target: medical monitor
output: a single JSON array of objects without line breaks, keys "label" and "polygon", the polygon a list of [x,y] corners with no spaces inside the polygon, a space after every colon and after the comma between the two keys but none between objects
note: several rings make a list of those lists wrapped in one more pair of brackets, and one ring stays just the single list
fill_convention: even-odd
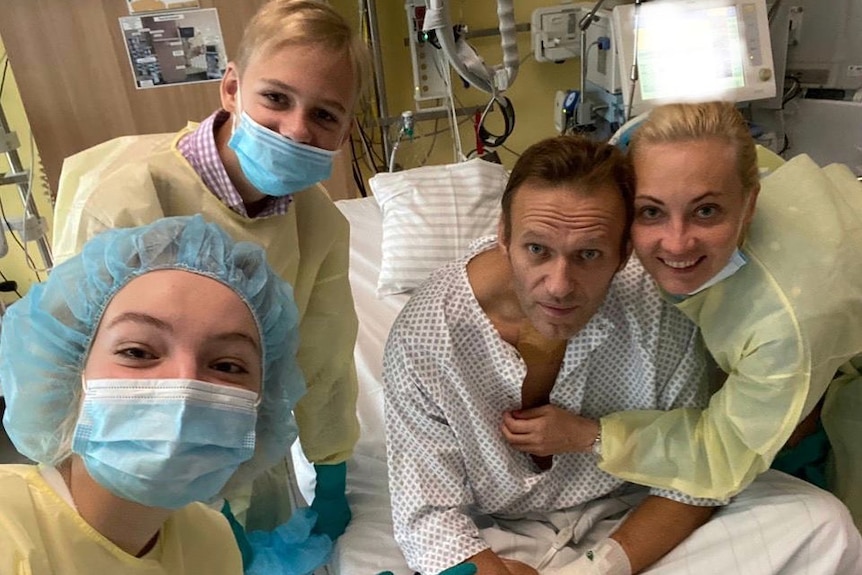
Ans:
[{"label": "medical monitor", "polygon": [[[620,61],[619,71],[626,118],[631,118],[661,103],[687,101],[723,100],[739,102],[775,97],[776,87],[765,0],[654,0],[649,2],[616,6],[613,10],[613,33]],[[637,65],[636,81],[632,81],[633,62]]]}]

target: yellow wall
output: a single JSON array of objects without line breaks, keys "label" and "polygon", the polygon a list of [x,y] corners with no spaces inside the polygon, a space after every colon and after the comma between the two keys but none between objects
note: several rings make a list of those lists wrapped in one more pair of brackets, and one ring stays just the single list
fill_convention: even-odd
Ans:
[{"label": "yellow wall", "polygon": [[[38,158],[38,151],[33,147],[37,160],[32,162],[30,129],[12,69],[10,64],[6,77],[0,101],[11,131],[16,132],[21,145],[17,150],[23,167],[28,170],[33,166],[32,191],[38,213],[49,221],[49,238],[52,219],[52,211],[49,193],[43,182],[43,175]],[[4,224],[2,226],[10,249],[5,257],[0,258],[0,271],[9,279],[18,282],[18,291],[23,295],[36,280],[38,275],[27,264],[24,252],[14,240]],[[0,186],[0,195],[7,219],[21,217],[23,205],[17,186],[13,185]],[[38,269],[44,268],[45,264],[40,256],[36,241],[27,241],[27,250]],[[10,172],[10,167],[6,154],[0,154],[0,172]],[[0,294],[4,303],[11,303],[18,298],[13,292]],[[5,55],[6,51],[0,38],[0,55]],[[0,74],[5,60],[4,56],[0,62]],[[38,276],[45,277],[45,273],[39,273]]]},{"label": "yellow wall", "polygon": [[[518,153],[539,139],[555,135],[552,110],[556,90],[578,88],[579,62],[575,58],[560,64],[536,62],[532,56],[524,59],[532,50],[530,32],[518,32],[519,55],[522,62],[514,86],[505,94],[513,101],[516,117],[515,130],[504,145]],[[377,0],[377,6],[389,111],[390,116],[398,116],[403,110],[414,109],[410,48],[404,44],[408,33],[407,20],[403,0]],[[449,0],[450,21],[463,23],[473,30],[497,28],[496,4],[495,0]],[[405,168],[414,167],[423,159],[431,142],[431,137],[419,137],[433,132],[434,120],[416,123],[416,139],[411,143],[403,143],[398,150],[397,162]],[[447,131],[439,134],[428,162],[432,164],[449,163],[454,159],[446,120],[439,120],[438,129]],[[500,64],[502,60],[499,35],[471,39],[470,43],[488,64]],[[453,69],[452,77],[456,87],[455,94],[463,106],[485,105],[489,96],[475,88],[465,89]],[[551,0],[516,0],[515,5],[515,19],[518,24],[529,23],[534,9],[559,3]],[[463,151],[467,153],[475,147],[472,120],[461,125]],[[502,133],[502,121],[498,112],[493,112],[486,126],[494,133]],[[497,148],[505,165],[511,169],[516,156],[502,148]],[[340,10],[356,4],[351,0],[340,0],[334,3]]]}]

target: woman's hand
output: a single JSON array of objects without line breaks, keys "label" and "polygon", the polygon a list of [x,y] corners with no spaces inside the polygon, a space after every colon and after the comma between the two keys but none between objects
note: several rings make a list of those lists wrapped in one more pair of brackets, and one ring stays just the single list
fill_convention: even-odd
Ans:
[{"label": "woman's hand", "polygon": [[535,408],[506,412],[503,416],[502,432],[505,439],[517,450],[537,456],[546,456],[574,452],[589,452],[600,430],[598,422],[567,411],[556,406],[548,404]]}]

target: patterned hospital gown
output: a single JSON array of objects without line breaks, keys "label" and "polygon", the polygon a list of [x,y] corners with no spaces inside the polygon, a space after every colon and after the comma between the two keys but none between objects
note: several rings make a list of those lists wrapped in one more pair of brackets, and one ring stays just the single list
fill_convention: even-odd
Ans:
[{"label": "patterned hospital gown", "polygon": [[[387,444],[395,536],[410,566],[424,573],[438,572],[488,548],[471,517],[476,514],[514,517],[569,508],[610,494],[625,483],[599,469],[592,453],[572,453],[555,456],[552,468],[542,473],[529,456],[510,447],[500,432],[503,412],[519,408],[526,367],[515,348],[502,339],[473,296],[465,266],[474,255],[496,245],[493,236],[475,241],[467,256],[440,269],[416,292],[397,319],[387,341],[384,358]],[[633,259],[614,279],[602,308],[569,343],[550,400],[555,405],[591,418],[622,410],[705,406],[705,360],[696,328],[677,310],[663,301],[638,261]],[[651,490],[653,494],[690,504],[715,505],[719,502],[693,499],[673,491]]]}]

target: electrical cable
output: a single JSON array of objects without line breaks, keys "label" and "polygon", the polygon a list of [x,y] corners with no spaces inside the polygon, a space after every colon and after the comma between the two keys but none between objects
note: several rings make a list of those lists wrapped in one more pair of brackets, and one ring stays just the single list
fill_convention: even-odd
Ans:
[{"label": "electrical cable", "polygon": [[505,150],[519,158],[521,157],[521,154],[504,145],[500,146]]},{"label": "electrical cable", "polygon": [[784,140],[782,149],[778,152],[778,156],[784,153],[789,147],[790,142],[788,137],[787,134],[784,134]]},{"label": "electrical cable", "polygon": [[[419,162],[418,166],[425,166],[435,146],[437,139],[438,134],[441,133],[438,129],[439,122],[439,118],[436,117],[432,133],[428,135],[432,136],[431,142],[424,156],[420,162]],[[424,135],[415,139],[428,136]]]},{"label": "electrical cable", "polygon": [[785,92],[782,99],[782,108],[789,102],[798,96],[802,93],[801,85],[800,81],[796,78],[792,76],[788,76],[784,79],[789,80],[793,83]]},{"label": "electrical cable", "polygon": [[[509,98],[494,93],[488,103],[483,112],[479,121],[478,130],[478,137],[487,147],[498,147],[502,145],[514,130],[515,124],[515,115],[514,108]],[[493,105],[496,100],[504,120],[504,129],[502,134],[493,134],[485,128],[485,120],[488,113],[493,109]]]},{"label": "electrical cable", "polygon": [[9,68],[9,64],[8,55],[4,54],[3,58],[4,62],[2,74],[2,80],[0,80],[0,97],[2,97],[4,91],[7,74]]},{"label": "electrical cable", "polygon": [[[4,282],[11,282],[8,279],[2,271],[0,271],[0,276]],[[19,299],[23,297],[21,293],[18,291],[17,286],[16,287],[13,291],[19,298]]]},{"label": "electrical cable", "polygon": [[380,166],[385,165],[383,158],[376,154],[373,149],[373,142],[369,142],[369,139],[364,129],[356,118],[355,122],[365,151],[367,156],[366,158],[370,163],[369,167],[374,173],[378,173],[380,170]]},{"label": "electrical cable", "polygon": [[351,155],[351,169],[355,184],[362,198],[363,197],[367,197],[367,190],[365,186],[364,180],[359,163],[359,159],[357,156],[355,146],[355,142],[353,134],[351,133],[349,138]]}]

